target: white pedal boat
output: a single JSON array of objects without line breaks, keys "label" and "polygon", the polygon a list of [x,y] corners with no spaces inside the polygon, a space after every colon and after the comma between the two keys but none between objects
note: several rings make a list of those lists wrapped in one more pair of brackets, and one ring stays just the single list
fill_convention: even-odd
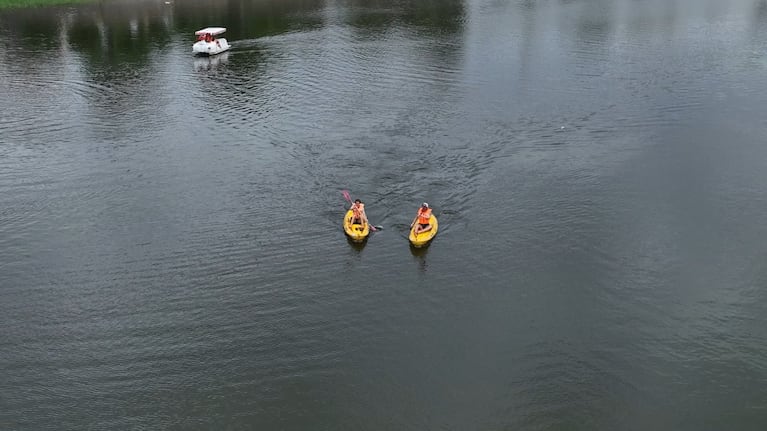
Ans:
[{"label": "white pedal boat", "polygon": [[197,37],[197,41],[193,46],[193,52],[197,55],[214,55],[226,51],[231,47],[225,38],[218,38],[215,36],[222,34],[226,31],[226,28],[220,27],[208,27],[194,32]]}]

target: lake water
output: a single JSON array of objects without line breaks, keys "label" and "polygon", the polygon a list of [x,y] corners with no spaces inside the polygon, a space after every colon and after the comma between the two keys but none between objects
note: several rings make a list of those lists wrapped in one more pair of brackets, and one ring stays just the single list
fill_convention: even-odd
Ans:
[{"label": "lake water", "polygon": [[[0,430],[162,429],[273,430],[766,430],[767,414],[767,0],[616,0],[172,1],[126,1],[0,12],[0,293]],[[340,226],[346,205],[341,190],[365,201],[370,222],[384,227],[360,246],[347,241]],[[408,225],[422,201],[430,202],[440,222],[439,234],[427,249],[409,248]],[[206,26],[225,26],[232,51],[213,58],[192,57],[193,31]]]}]

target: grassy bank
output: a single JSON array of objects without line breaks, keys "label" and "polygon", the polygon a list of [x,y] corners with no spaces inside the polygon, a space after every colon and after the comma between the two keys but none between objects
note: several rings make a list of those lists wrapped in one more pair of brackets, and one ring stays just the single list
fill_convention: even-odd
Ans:
[{"label": "grassy bank", "polygon": [[18,8],[39,7],[58,5],[92,2],[96,0],[0,0],[0,9]]}]

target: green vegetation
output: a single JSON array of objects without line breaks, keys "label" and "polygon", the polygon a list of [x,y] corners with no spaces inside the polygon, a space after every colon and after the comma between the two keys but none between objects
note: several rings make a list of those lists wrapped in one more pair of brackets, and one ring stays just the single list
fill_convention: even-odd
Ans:
[{"label": "green vegetation", "polygon": [[0,9],[35,7],[39,7],[57,5],[91,2],[95,0],[0,0]]}]

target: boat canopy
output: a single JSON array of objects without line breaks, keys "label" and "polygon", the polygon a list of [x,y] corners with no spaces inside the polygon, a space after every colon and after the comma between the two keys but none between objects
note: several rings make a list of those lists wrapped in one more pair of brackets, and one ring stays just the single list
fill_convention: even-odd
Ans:
[{"label": "boat canopy", "polygon": [[226,28],[220,27],[209,27],[201,29],[195,32],[195,35],[206,35],[204,34],[218,35],[224,33],[226,30]]}]

